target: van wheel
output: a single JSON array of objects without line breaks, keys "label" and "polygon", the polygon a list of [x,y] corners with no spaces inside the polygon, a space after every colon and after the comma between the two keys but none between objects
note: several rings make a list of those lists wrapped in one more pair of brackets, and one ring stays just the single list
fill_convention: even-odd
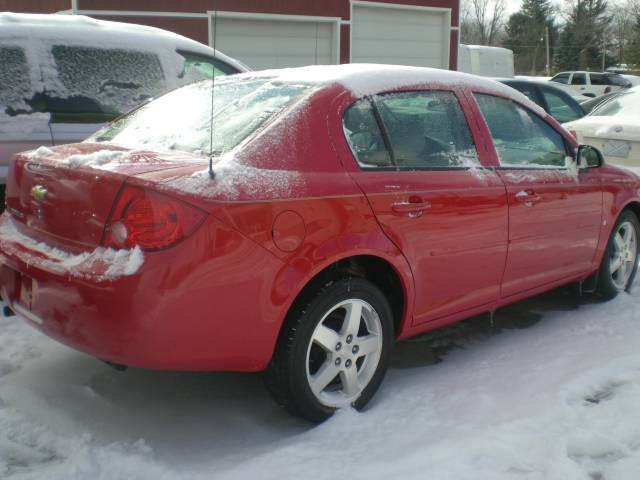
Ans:
[{"label": "van wheel", "polygon": [[625,290],[633,282],[637,270],[638,258],[638,240],[640,236],[640,225],[635,214],[628,210],[624,210],[619,217],[613,229],[602,260],[598,277],[597,293],[606,298],[613,298],[620,292]]},{"label": "van wheel", "polygon": [[282,331],[272,360],[266,372],[266,386],[276,401],[291,413],[314,422],[322,422],[333,414],[338,408],[353,406],[358,409],[363,408],[379,388],[387,369],[393,342],[393,318],[389,303],[382,292],[372,282],[359,278],[346,278],[325,284],[307,301],[302,302],[291,313]]}]

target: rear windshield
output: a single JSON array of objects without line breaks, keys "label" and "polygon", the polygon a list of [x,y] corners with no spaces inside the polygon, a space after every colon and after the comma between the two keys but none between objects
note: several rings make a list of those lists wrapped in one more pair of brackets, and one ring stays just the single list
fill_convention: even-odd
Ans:
[{"label": "rear windshield", "polygon": [[226,77],[216,79],[213,94],[214,103],[213,114],[214,136],[211,144],[212,102],[211,80],[189,85],[173,91],[153,101],[106,127],[87,140],[91,142],[111,142],[132,148],[162,151],[183,151],[206,155],[211,151],[218,155],[231,150],[270,119],[300,98],[311,86],[300,84],[286,84],[267,78],[246,78]]},{"label": "rear windshield", "polygon": [[26,56],[24,51],[21,47],[13,46],[0,46],[0,114],[7,113],[11,114],[21,110],[29,110],[24,100],[29,97],[31,90],[31,81]]},{"label": "rear windshield", "polygon": [[637,116],[640,109],[640,91],[635,91],[622,94],[614,97],[599,106],[592,111],[590,116],[614,116],[618,115],[623,116]]}]

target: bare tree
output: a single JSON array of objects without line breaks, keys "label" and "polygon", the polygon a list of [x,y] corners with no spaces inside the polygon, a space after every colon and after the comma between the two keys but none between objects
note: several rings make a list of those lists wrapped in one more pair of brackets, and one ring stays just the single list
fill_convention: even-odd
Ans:
[{"label": "bare tree", "polygon": [[498,42],[499,35],[503,27],[506,14],[506,5],[505,0],[463,0],[461,16],[461,39],[463,43],[467,43],[485,45],[496,45]]}]

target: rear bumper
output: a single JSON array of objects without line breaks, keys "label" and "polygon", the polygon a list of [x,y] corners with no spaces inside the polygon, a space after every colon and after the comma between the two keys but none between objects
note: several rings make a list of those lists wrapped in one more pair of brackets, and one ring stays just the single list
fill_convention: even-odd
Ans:
[{"label": "rear bumper", "polygon": [[[3,299],[20,316],[47,335],[77,350],[110,362],[139,367],[173,370],[207,370],[258,371],[266,366],[272,354],[283,314],[281,308],[272,304],[270,295],[273,278],[282,266],[282,262],[254,243],[210,217],[193,236],[170,250],[146,253],[142,265],[133,273],[116,276],[80,275],[76,272],[53,269],[47,260],[16,253],[17,246],[0,234],[0,290]],[[0,221],[7,221],[6,213]]]}]

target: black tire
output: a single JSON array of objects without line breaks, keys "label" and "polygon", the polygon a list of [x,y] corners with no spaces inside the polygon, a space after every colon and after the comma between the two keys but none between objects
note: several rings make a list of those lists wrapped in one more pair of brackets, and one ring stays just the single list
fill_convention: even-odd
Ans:
[{"label": "black tire", "polygon": [[[393,315],[388,301],[383,293],[373,284],[365,279],[350,277],[326,282],[292,308],[281,333],[271,362],[266,371],[265,380],[267,388],[277,403],[293,414],[317,423],[327,419],[339,408],[350,404],[358,409],[363,408],[373,396],[381,384],[387,369],[394,340]],[[365,304],[358,325],[364,325],[363,336],[359,333],[347,344],[346,332],[341,338],[345,348],[339,352],[321,349],[320,358],[316,363],[328,368],[341,357],[340,373],[317,395],[313,393],[307,371],[312,365],[312,356],[318,354],[317,349],[321,347],[312,339],[320,323],[328,327],[332,321],[340,322],[340,316],[345,312],[343,322],[347,322],[348,311],[339,306],[343,303]],[[355,398],[346,405],[332,405],[319,399],[323,396],[337,395],[347,390],[343,385],[342,375],[348,373],[346,367],[354,368],[357,376],[372,375]],[[373,357],[363,356],[356,360],[354,356],[348,357],[354,349],[357,355],[357,343],[373,336],[380,344],[378,364],[374,364],[377,353]],[[368,331],[367,320],[379,326],[379,336]],[[330,327],[337,335],[341,335],[336,323],[336,328]],[[367,307],[372,307],[377,316],[371,314]],[[343,390],[329,391],[337,388],[338,383]],[[364,364],[371,358],[371,364]],[[352,362],[347,362],[348,358],[353,358]]]},{"label": "black tire", "polygon": [[[624,210],[618,218],[613,228],[604,253],[598,273],[598,281],[596,289],[596,293],[601,296],[608,299],[614,298],[619,293],[627,289],[634,280],[637,268],[638,258],[638,239],[640,239],[640,224],[636,215],[631,210]],[[615,272],[611,272],[611,262],[617,254],[615,239],[616,235],[624,228],[632,227],[635,232],[635,257],[628,278],[623,282],[621,278],[617,283],[614,277]]]}]

